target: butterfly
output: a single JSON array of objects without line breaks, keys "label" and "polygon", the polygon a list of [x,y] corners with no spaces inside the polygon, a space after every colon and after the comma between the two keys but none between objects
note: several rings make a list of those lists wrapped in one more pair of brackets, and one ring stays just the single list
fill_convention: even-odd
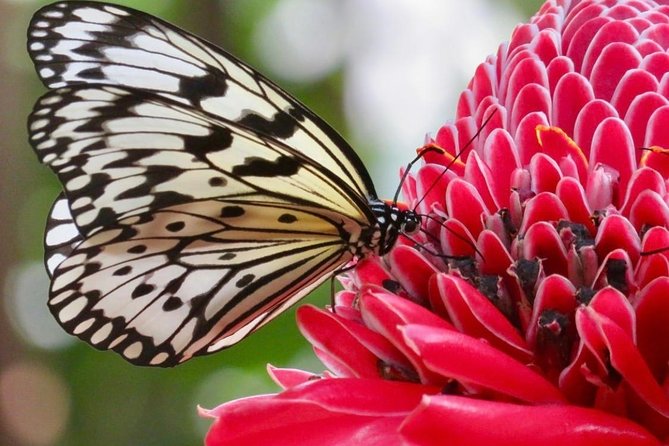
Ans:
[{"label": "butterfly", "polygon": [[420,230],[421,217],[415,212],[378,198],[368,172],[352,148],[326,123],[289,94],[243,62],[219,48],[156,17],[128,8],[102,2],[57,2],[36,11],[28,29],[28,49],[37,72],[49,91],[37,101],[28,123],[30,141],[39,159],[53,170],[64,188],[50,212],[45,233],[45,262],[51,279],[48,306],[62,328],[99,349],[111,349],[135,365],[168,367],[233,345],[298,301],[318,285],[362,258],[388,253],[401,234],[411,235]]}]

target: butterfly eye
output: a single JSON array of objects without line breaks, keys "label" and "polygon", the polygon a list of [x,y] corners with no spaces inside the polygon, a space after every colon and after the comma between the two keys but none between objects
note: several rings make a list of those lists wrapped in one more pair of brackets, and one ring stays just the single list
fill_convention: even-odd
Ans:
[{"label": "butterfly eye", "polygon": [[405,235],[409,235],[410,236],[416,234],[420,230],[421,222],[421,218],[416,213],[412,212],[406,212],[404,215],[404,220],[401,225],[402,231]]}]

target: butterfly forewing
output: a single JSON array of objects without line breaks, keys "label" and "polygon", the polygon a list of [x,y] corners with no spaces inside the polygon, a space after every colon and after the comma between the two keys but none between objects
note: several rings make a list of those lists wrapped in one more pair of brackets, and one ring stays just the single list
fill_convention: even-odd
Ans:
[{"label": "butterfly forewing", "polygon": [[316,160],[361,197],[375,197],[372,182],[357,155],[340,136],[318,117],[280,88],[250,67],[217,47],[168,23],[144,13],[120,6],[89,2],[60,2],[45,7],[34,15],[28,34],[28,48],[41,78],[48,87],[55,88],[79,83],[117,85],[150,91],[247,127],[299,150],[306,156]]},{"label": "butterfly forewing", "polygon": [[201,199],[243,197],[247,200],[271,200],[284,203],[320,206],[366,222],[372,218],[366,214],[367,201],[354,194],[313,160],[281,142],[243,127],[151,93],[117,87],[84,85],[53,90],[39,100],[30,119],[31,141],[41,160],[56,172],[64,186],[76,222],[82,233],[90,234],[120,219],[169,206]]}]

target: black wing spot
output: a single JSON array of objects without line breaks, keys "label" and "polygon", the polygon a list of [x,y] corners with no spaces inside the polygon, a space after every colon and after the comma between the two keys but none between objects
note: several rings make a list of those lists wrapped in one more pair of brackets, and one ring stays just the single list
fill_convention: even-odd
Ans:
[{"label": "black wing spot", "polygon": [[204,156],[211,151],[215,149],[219,150],[228,148],[232,145],[233,139],[232,133],[230,129],[222,127],[217,127],[210,129],[210,134],[202,136],[182,136],[187,151],[196,155],[197,156]]},{"label": "black wing spot", "polygon": [[209,179],[209,185],[213,187],[217,187],[224,186],[227,184],[227,180],[225,178],[221,177],[213,177]]},{"label": "black wing spot", "polygon": [[103,80],[107,79],[107,77],[99,66],[94,68],[91,68],[80,71],[79,76],[86,79],[91,80]]},{"label": "black wing spot", "polygon": [[148,294],[154,290],[156,286],[144,283],[139,285],[133,290],[133,291],[131,295],[132,299],[137,298]]},{"label": "black wing spot", "polygon": [[239,206],[226,206],[222,208],[220,216],[224,218],[238,217],[244,215],[245,212],[243,208]]},{"label": "black wing spot", "polygon": [[141,254],[147,251],[147,246],[142,244],[138,244],[140,245],[136,245],[128,249],[127,252],[133,254]]},{"label": "black wing spot", "polygon": [[113,274],[115,276],[123,276],[128,274],[132,271],[132,267],[128,265],[126,265],[116,270]]},{"label": "black wing spot", "polygon": [[84,295],[89,302],[93,302],[98,300],[100,299],[102,295],[101,291],[97,290],[93,290],[84,294]]},{"label": "black wing spot", "polygon": [[234,253],[229,252],[224,254],[223,254],[220,256],[219,257],[220,260],[230,260],[236,257],[236,254]]},{"label": "black wing spot", "polygon": [[284,214],[283,214],[278,218],[278,222],[288,224],[293,223],[297,221],[297,217],[295,215],[286,213]]},{"label": "black wing spot", "polygon": [[247,274],[237,281],[235,285],[239,288],[242,288],[246,286],[252,282],[255,278],[256,277],[252,274]]},{"label": "black wing spot", "polygon": [[185,228],[185,223],[182,221],[176,221],[178,222],[173,222],[166,225],[166,229],[171,232],[178,232]]},{"label": "black wing spot", "polygon": [[204,76],[186,76],[181,78],[179,86],[180,95],[187,98],[199,98],[220,96],[224,96],[228,88],[226,78],[222,76],[218,76],[209,72]]},{"label": "black wing spot", "polygon": [[183,305],[183,301],[177,297],[175,296],[171,296],[164,302],[163,306],[163,310],[166,311],[173,311],[179,308]]},{"label": "black wing spot", "polygon": [[235,175],[242,176],[274,177],[279,176],[291,176],[296,174],[300,167],[300,162],[296,159],[285,155],[279,157],[275,160],[270,160],[258,157],[246,157],[245,164],[234,166],[231,172]]},{"label": "black wing spot", "polygon": [[238,123],[256,131],[275,138],[286,139],[294,135],[297,128],[297,123],[295,119],[291,114],[281,111],[280,111],[271,119],[269,119],[256,113],[249,113],[239,120]]}]

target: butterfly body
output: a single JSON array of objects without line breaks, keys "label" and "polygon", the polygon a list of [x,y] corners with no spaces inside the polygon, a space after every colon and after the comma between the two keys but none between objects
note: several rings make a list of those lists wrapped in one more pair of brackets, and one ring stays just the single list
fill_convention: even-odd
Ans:
[{"label": "butterfly body", "polygon": [[331,128],[299,102],[256,71],[220,49],[155,17],[125,7],[93,2],[57,2],[36,12],[28,31],[28,48],[41,78],[50,90],[37,102],[29,121],[30,140],[40,160],[57,174],[64,190],[50,212],[45,238],[47,268],[52,278],[48,307],[65,329],[99,349],[112,349],[138,365],[169,366],[231,346],[272,319],[324,281],[358,259],[388,253],[401,233],[414,233],[420,226],[420,218],[413,212],[378,199],[366,169],[350,146]]}]

